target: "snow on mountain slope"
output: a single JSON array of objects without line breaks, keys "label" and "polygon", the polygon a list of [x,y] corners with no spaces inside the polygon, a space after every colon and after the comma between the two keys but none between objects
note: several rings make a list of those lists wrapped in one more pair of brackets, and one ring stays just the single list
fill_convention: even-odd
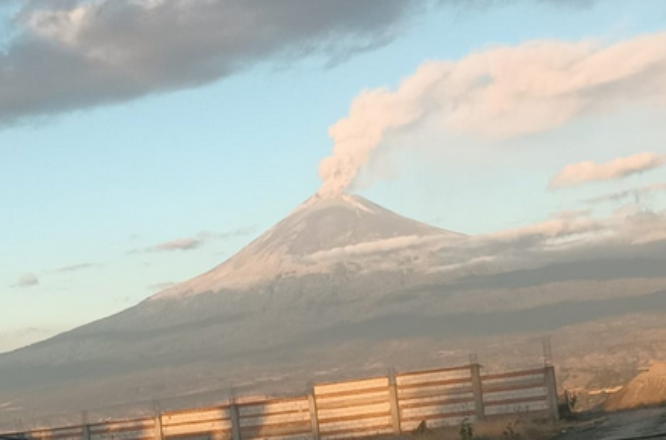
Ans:
[{"label": "snow on mountain slope", "polygon": [[[286,217],[230,259],[213,269],[193,279],[159,293],[152,298],[157,299],[217,291],[224,289],[243,289],[271,279],[329,272],[337,263],[356,264],[360,270],[389,269],[404,263],[404,252],[417,248],[437,247],[450,240],[462,239],[464,235],[441,229],[406,218],[385,209],[359,196],[347,195],[328,197],[314,195],[299,206]],[[381,259],[371,257],[381,255]]]}]

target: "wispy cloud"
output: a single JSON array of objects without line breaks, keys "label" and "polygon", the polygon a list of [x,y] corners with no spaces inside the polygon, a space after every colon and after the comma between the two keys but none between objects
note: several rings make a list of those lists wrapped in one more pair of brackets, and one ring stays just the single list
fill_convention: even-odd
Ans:
[{"label": "wispy cloud", "polygon": [[152,252],[163,252],[176,251],[180,250],[183,251],[196,249],[200,247],[203,243],[202,241],[197,239],[191,238],[184,238],[182,239],[178,239],[162,243],[152,247],[148,248],[147,251]]},{"label": "wispy cloud", "polygon": [[101,266],[99,265],[101,264],[91,263],[79,263],[81,264],[69,265],[71,266],[66,266],[56,269],[56,272],[71,272],[84,270],[93,268]]},{"label": "wispy cloud", "polygon": [[[518,136],[543,132],[562,126],[580,115],[598,115],[631,105],[652,105],[666,107],[666,31],[611,44],[586,40],[578,42],[532,41],[517,46],[497,47],[472,54],[458,61],[432,61],[424,63],[395,90],[381,88],[362,91],[352,102],[347,116],[330,127],[329,133],[334,142],[333,154],[320,163],[319,172],[322,181],[321,194],[338,193],[353,187],[360,171],[366,166],[392,133],[414,127],[426,122],[437,124],[447,133],[496,141]],[[647,167],[660,163],[659,159],[649,158]],[[632,173],[631,168],[619,172]]]},{"label": "wispy cloud", "polygon": [[229,231],[225,232],[218,233],[207,231],[203,231],[198,234],[199,239],[204,240],[225,240],[252,235],[258,232],[259,229],[257,225],[251,225],[253,226],[244,227]]},{"label": "wispy cloud", "polygon": [[19,277],[16,286],[22,288],[26,288],[35,286],[39,285],[39,279],[35,274],[31,273],[27,273]]},{"label": "wispy cloud", "polygon": [[639,202],[641,198],[656,192],[666,191],[666,183],[656,183],[622,191],[615,192],[592,198],[584,200],[583,203],[591,205],[595,205],[612,202],[621,202],[628,199],[632,199],[637,202]]},{"label": "wispy cloud", "polygon": [[666,155],[649,152],[645,152],[629,156],[617,158],[609,162],[603,163],[599,163],[591,161],[586,161],[568,165],[563,168],[559,173],[550,180],[549,185],[549,189],[556,189],[576,186],[591,182],[618,180],[637,174],[656,169],[666,164]]},{"label": "wispy cloud", "polygon": [[172,282],[160,282],[162,283],[157,283],[147,286],[147,290],[152,291],[160,291],[176,285],[176,283]]},{"label": "wispy cloud", "polygon": [[179,251],[189,251],[199,249],[207,243],[212,241],[221,240],[227,240],[239,237],[250,235],[257,231],[257,226],[250,226],[237,229],[230,231],[218,233],[209,231],[202,231],[194,237],[182,238],[172,240],[148,247],[144,248],[134,249],[128,252],[128,254],[145,253],[159,253]]}]

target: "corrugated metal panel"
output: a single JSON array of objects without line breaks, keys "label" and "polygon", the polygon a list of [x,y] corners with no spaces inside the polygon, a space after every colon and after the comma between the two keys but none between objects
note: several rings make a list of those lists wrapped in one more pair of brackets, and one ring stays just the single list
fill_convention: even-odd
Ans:
[{"label": "corrugated metal panel", "polygon": [[229,437],[232,429],[232,425],[230,417],[230,411],[228,406],[208,408],[198,410],[174,412],[166,413],[162,415],[162,429],[164,436],[170,439],[177,438],[198,438],[204,435],[216,438],[225,438]]},{"label": "corrugated metal panel", "polygon": [[471,373],[469,368],[462,369],[451,369],[397,376],[399,405],[401,409],[401,431],[406,432],[413,430],[423,421],[431,428],[458,424],[465,418],[471,421],[475,418],[475,409],[474,398],[471,381]]},{"label": "corrugated metal panel", "polygon": [[548,410],[547,397],[547,390],[545,384],[545,369],[532,369],[531,370],[503,372],[483,375],[482,380],[484,411],[487,416],[543,411]]},{"label": "corrugated metal panel", "polygon": [[384,414],[390,412],[390,405],[387,399],[383,402],[369,405],[353,406],[352,405],[333,409],[318,409],[318,417],[320,424],[332,419],[348,416],[365,416],[375,414]]},{"label": "corrugated metal panel", "polygon": [[163,426],[163,432],[165,437],[186,437],[197,434],[206,433],[217,433],[230,431],[232,427],[231,420],[220,420],[218,421],[211,421],[170,426]]},{"label": "corrugated metal panel", "polygon": [[206,408],[206,409],[186,411],[166,413],[162,415],[162,423],[164,427],[168,426],[200,422],[230,419],[229,407],[224,407]]},{"label": "corrugated metal panel", "polygon": [[308,398],[297,398],[299,399],[276,400],[240,405],[239,408],[239,413],[240,417],[275,414],[279,414],[295,412],[309,412]]},{"label": "corrugated metal panel", "polygon": [[483,400],[486,405],[496,401],[512,399],[528,399],[534,397],[545,397],[547,393],[546,387],[540,386],[538,387],[534,387],[522,389],[517,389],[483,394]]},{"label": "corrugated metal panel", "polygon": [[300,440],[312,438],[311,417],[309,409],[309,403],[307,398],[297,398],[253,403],[239,406],[239,423],[241,430],[241,438],[245,440],[260,439],[283,440]]},{"label": "corrugated metal panel", "polygon": [[80,427],[71,427],[61,428],[42,430],[33,431],[26,434],[26,438],[30,439],[49,440],[81,440],[83,433],[83,428],[79,426]]},{"label": "corrugated metal panel", "polygon": [[471,370],[467,367],[464,368],[433,370],[422,372],[403,373],[396,376],[396,382],[399,387],[404,387],[410,385],[435,382],[452,381],[459,379],[471,378]]},{"label": "corrugated metal panel", "polygon": [[383,377],[364,380],[315,386],[314,390],[317,410],[320,435],[323,440],[333,440],[339,438],[361,437],[391,433],[392,427],[391,412],[389,394],[389,377]]},{"label": "corrugated metal panel", "polygon": [[154,419],[138,419],[140,420],[118,421],[100,424],[90,425],[90,436],[91,440],[143,440],[154,439],[155,435],[155,424]]},{"label": "corrugated metal panel", "polygon": [[388,377],[380,377],[382,378],[377,378],[353,381],[318,385],[315,386],[315,394],[318,399],[324,397],[333,397],[337,395],[343,395],[354,394],[355,392],[362,393],[370,392],[372,390],[382,390],[388,386]]},{"label": "corrugated metal panel", "polygon": [[516,414],[532,412],[539,412],[548,410],[548,405],[546,399],[535,400],[537,401],[525,401],[510,403],[499,405],[486,406],[485,411],[485,415],[495,415]]}]

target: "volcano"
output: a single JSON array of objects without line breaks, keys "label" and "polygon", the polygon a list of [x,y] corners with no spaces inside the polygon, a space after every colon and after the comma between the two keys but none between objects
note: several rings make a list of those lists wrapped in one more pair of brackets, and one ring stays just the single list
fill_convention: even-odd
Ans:
[{"label": "volcano", "polygon": [[157,294],[155,298],[175,297],[232,288],[245,289],[276,278],[297,277],[315,273],[325,273],[335,268],[336,264],[355,265],[365,271],[379,267],[375,257],[381,257],[381,266],[384,270],[392,264],[394,268],[405,263],[404,258],[397,258],[396,251],[439,246],[448,240],[462,239],[463,235],[431,226],[403,217],[358,196],[344,194],[334,197],[322,197],[316,194],[300,205],[285,218],[223,264],[198,277]]},{"label": "volcano", "polygon": [[[18,392],[36,392],[40,399],[28,399],[32,407],[92,407],[137,400],[136,388],[146,390],[143,394],[153,397],[224,388],[246,375],[236,375],[253,363],[275,364],[277,356],[292,365],[317,338],[311,339],[314,332],[337,327],[376,314],[360,304],[394,290],[411,285],[416,274],[426,270],[434,250],[448,243],[464,239],[464,235],[430,226],[398,215],[359,196],[345,195],[325,198],[314,194],[286,217],[232,257],[210,271],[167,289],[120,313],[0,357],[0,398]],[[340,312],[339,307],[354,305],[355,310]]]},{"label": "volcano", "polygon": [[[302,391],[307,381],[333,380],[384,373],[388,367],[419,368],[441,365],[443,352],[449,364],[466,363],[473,344],[486,352],[496,350],[498,363],[525,365],[517,341],[522,340],[528,353],[540,352],[539,335],[599,321],[666,309],[666,280],[662,275],[666,257],[666,242],[633,247],[625,254],[615,245],[612,259],[604,259],[608,252],[601,247],[595,256],[556,248],[558,258],[535,251],[535,238],[486,241],[407,219],[358,196],[323,197],[314,195],[231,258],[207,272],[161,292],[117,314],[10,353],[0,355],[0,408],[14,408],[9,420],[39,412],[64,414],[56,424],[78,423],[81,408],[97,418],[152,415],[156,399],[163,409],[211,404],[227,397],[231,388],[240,393],[268,393],[272,395]],[[596,340],[593,346],[578,347],[580,354],[605,349]],[[644,318],[635,328],[654,322]]]}]

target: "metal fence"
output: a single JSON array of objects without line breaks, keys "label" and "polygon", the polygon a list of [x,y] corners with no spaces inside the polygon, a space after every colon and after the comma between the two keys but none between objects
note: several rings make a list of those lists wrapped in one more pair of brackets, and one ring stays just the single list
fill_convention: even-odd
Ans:
[{"label": "metal fence", "polygon": [[459,424],[463,419],[474,421],[498,416],[527,414],[555,419],[559,418],[554,367],[549,365],[535,369],[486,373],[478,363],[469,365],[435,370],[408,372],[358,380],[314,385],[309,395],[283,399],[264,399],[249,401],[231,400],[218,406],[180,411],[159,412],[153,416],[126,420],[117,420],[51,429],[38,429],[20,433],[3,435],[0,440],[315,440],[332,440],[375,436],[408,432],[423,424],[430,428]]}]

